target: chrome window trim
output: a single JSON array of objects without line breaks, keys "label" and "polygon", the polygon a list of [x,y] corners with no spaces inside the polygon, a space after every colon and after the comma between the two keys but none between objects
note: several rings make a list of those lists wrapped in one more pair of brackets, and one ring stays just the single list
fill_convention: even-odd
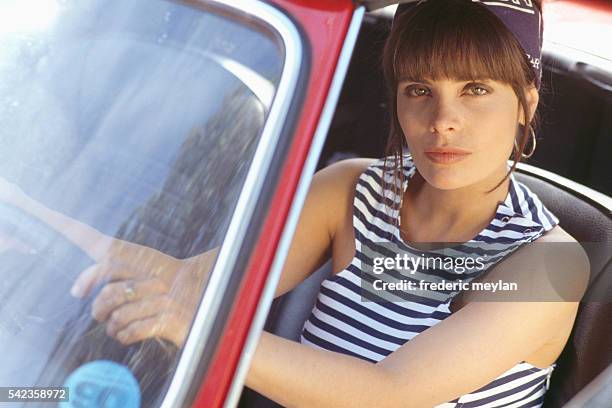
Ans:
[{"label": "chrome window trim", "polygon": [[612,198],[602,193],[559,175],[549,171],[524,163],[518,163],[517,168],[520,172],[548,182],[575,196],[582,199],[599,208],[605,214],[610,218],[612,215]]},{"label": "chrome window trim", "polygon": [[[189,335],[186,341],[175,373],[161,406],[165,408],[172,408],[186,405],[186,398],[192,385],[192,378],[196,371],[201,356],[208,343],[214,319],[208,317],[217,315],[230,279],[230,273],[239,255],[238,251],[244,239],[258,197],[271,164],[275,149],[285,123],[285,119],[296,91],[300,71],[303,52],[303,45],[299,32],[289,18],[273,7],[259,0],[209,0],[205,3],[242,15],[247,14],[275,30],[282,40],[285,53],[281,78],[257,147],[223,243],[221,247],[213,270],[196,315]],[[205,0],[199,0],[193,3],[203,4]]]},{"label": "chrome window trim", "polygon": [[563,44],[561,43],[550,40],[544,40],[542,49],[543,53],[573,61],[579,61],[584,62],[602,69],[611,70],[612,68],[612,61],[608,58]]},{"label": "chrome window trim", "polygon": [[545,67],[555,73],[574,76],[586,81],[599,88],[608,92],[612,92],[612,60],[581,50],[551,41],[544,41],[543,48],[543,56],[542,60]]},{"label": "chrome window trim", "polygon": [[364,6],[359,6],[353,14],[331,83],[330,87],[302,172],[286,222],[260,299],[246,340],[244,348],[225,401],[224,407],[235,407],[239,400],[248,369],[273,300],[274,296],[302,209],[323,147],[329,130],[359,32],[364,15],[365,10]]},{"label": "chrome window trim", "polygon": [[263,76],[258,74],[257,72],[246,66],[228,58],[207,52],[201,54],[213,60],[241,81],[259,100],[265,108],[266,113],[268,112],[272,104],[274,97],[274,84]]}]

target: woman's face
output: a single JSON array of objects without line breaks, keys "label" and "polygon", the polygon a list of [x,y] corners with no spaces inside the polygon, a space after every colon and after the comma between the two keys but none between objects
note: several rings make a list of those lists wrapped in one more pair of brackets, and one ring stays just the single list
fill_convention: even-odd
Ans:
[{"label": "woman's face", "polygon": [[[442,79],[434,81],[430,80],[400,82],[397,91],[397,115],[415,164],[422,177],[434,188],[448,190],[461,188],[481,182],[491,188],[501,181],[507,172],[506,162],[512,151],[519,122],[524,123],[522,111],[519,107],[518,99],[510,85],[492,80],[464,81]],[[537,89],[528,90],[528,106],[532,115],[537,105]]]}]

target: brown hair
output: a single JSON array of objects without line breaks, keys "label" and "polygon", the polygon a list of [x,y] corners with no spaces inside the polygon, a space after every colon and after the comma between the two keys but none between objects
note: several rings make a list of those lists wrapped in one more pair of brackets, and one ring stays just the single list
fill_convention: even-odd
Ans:
[{"label": "brown hair", "polygon": [[[423,4],[403,12],[399,10],[384,48],[382,64],[388,95],[391,114],[390,133],[386,148],[385,169],[391,169],[395,178],[394,192],[399,195],[405,177],[402,171],[404,136],[397,117],[396,95],[398,83],[403,80],[451,78],[459,80],[474,80],[478,78],[487,78],[509,84],[514,90],[527,123],[522,129],[518,146],[513,155],[514,164],[506,176],[495,188],[499,186],[514,171],[530,138],[530,127],[537,123],[536,114],[530,121],[525,88],[535,82],[535,75],[522,48],[514,36],[496,16],[480,4],[464,0],[429,0]],[[387,167],[387,159],[391,155],[394,159],[391,168]],[[534,1],[541,11],[541,1]]]}]

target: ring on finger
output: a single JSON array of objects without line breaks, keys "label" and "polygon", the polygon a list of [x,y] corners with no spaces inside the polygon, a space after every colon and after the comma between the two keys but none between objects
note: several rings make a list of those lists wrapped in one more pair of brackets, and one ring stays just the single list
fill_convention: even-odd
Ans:
[{"label": "ring on finger", "polygon": [[124,290],[124,296],[127,302],[129,302],[135,299],[136,295],[133,283],[132,284],[131,282],[127,284]]}]

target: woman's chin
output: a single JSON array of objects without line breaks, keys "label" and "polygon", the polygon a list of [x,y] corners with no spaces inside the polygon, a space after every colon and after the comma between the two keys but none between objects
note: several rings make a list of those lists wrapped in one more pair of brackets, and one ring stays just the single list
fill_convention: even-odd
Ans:
[{"label": "woman's chin", "polygon": [[423,170],[419,169],[419,172],[425,181],[432,187],[439,190],[455,190],[469,185],[470,183],[464,171],[459,171],[458,169],[446,168],[432,168],[432,166],[427,166],[427,168]]},{"label": "woman's chin", "polygon": [[428,181],[428,184],[432,187],[438,190],[448,190],[446,191],[455,190],[467,186],[464,180],[463,182],[454,179],[444,178],[440,177],[435,179],[431,182]]}]

